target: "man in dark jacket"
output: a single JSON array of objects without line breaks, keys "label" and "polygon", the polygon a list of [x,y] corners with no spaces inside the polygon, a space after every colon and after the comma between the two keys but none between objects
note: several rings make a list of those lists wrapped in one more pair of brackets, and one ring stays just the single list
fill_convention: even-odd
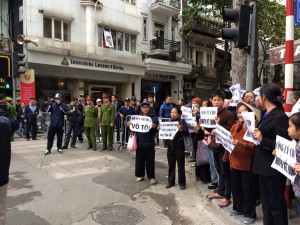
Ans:
[{"label": "man in dark jacket", "polygon": [[25,103],[21,103],[21,104],[17,112],[17,119],[19,122],[19,128],[17,132],[17,134],[21,137],[26,135],[26,125],[24,121],[25,105]]},{"label": "man in dark jacket", "polygon": [[78,109],[80,113],[79,114],[78,119],[79,123],[78,138],[79,142],[82,143],[83,141],[84,124],[84,118],[85,120],[84,113],[84,107],[87,103],[86,102],[85,96],[86,95],[82,94],[80,96],[80,103],[78,105]]},{"label": "man in dark jacket", "polygon": [[24,116],[24,121],[26,124],[26,135],[27,141],[30,141],[30,130],[32,135],[32,140],[36,140],[37,132],[37,117],[39,113],[39,108],[36,104],[35,102],[35,98],[31,97],[33,98],[30,98],[30,104],[29,104],[25,107]]},{"label": "man in dark jacket", "polygon": [[78,104],[78,99],[75,97],[74,97],[71,102],[71,103],[67,105],[68,107],[68,112],[66,112],[67,117],[66,126],[66,132],[62,149],[67,149],[69,145],[70,139],[72,134],[71,148],[76,148],[75,146],[78,133],[78,129],[79,125],[78,118],[79,112],[77,104]]},{"label": "man in dark jacket", "polygon": [[[122,143],[124,143],[124,144],[128,141],[129,133],[129,128],[126,133],[126,139],[125,136],[125,123],[128,121],[128,117],[127,116],[136,114],[135,113],[135,110],[129,105],[130,103],[130,99],[128,98],[126,98],[124,102],[124,106],[119,109],[117,113],[117,115],[121,118],[122,124],[122,131],[123,129],[122,136]],[[126,120],[127,118],[127,121]]]},{"label": "man in dark jacket", "polygon": [[171,110],[173,107],[172,103],[171,105],[172,100],[171,96],[167,95],[164,102],[163,103],[160,108],[159,113],[159,117],[162,118],[171,118]]},{"label": "man in dark jacket", "polygon": [[6,100],[4,95],[0,94],[0,224],[5,224],[6,210],[7,187],[7,185],[9,181],[9,171],[11,156],[11,135],[17,128],[17,124],[13,124],[11,118],[11,117],[8,106],[6,104]]},{"label": "man in dark jacket", "polygon": [[68,111],[68,108],[66,104],[62,103],[61,102],[61,94],[57,93],[56,95],[55,93],[54,99],[55,103],[50,104],[48,108],[47,112],[51,112],[50,123],[49,129],[48,132],[47,147],[44,151],[44,154],[47,155],[51,153],[51,148],[52,150],[55,134],[57,135],[57,152],[61,154],[63,154],[62,146],[63,132],[64,121],[64,117]]}]

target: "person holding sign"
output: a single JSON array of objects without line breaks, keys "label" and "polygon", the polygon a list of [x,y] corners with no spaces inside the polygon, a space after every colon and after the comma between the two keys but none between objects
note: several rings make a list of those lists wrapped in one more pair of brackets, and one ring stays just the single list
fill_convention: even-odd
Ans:
[{"label": "person holding sign", "polygon": [[[215,134],[216,136],[216,130],[214,129],[209,132],[209,130],[206,130],[205,134],[210,135],[211,141],[209,145],[212,150],[214,158],[215,166],[219,176],[218,188],[214,191],[217,191],[207,196],[209,199],[218,198],[222,198],[219,203],[219,207],[227,207],[232,202],[230,201],[231,195],[231,177],[229,159],[227,158],[223,158],[225,152],[225,148],[221,144],[217,144]],[[224,107],[224,103],[225,95],[220,91],[216,91],[211,94],[211,99],[213,107],[217,107],[217,115],[215,119],[215,122],[229,131],[232,126],[235,122],[234,114]]]},{"label": "person holding sign", "polygon": [[232,186],[233,208],[232,215],[244,215],[244,223],[249,224],[254,223],[256,215],[255,209],[256,207],[256,186],[255,177],[251,170],[251,165],[252,159],[254,152],[254,144],[250,142],[243,140],[244,135],[248,131],[242,116],[242,112],[254,111],[257,119],[260,120],[260,111],[248,104],[243,102],[239,102],[237,106],[237,113],[238,121],[234,124],[230,130],[233,139],[232,143],[235,147],[229,157],[230,158],[231,176]]},{"label": "person holding sign", "polygon": [[259,182],[260,194],[263,211],[263,221],[265,225],[288,225],[287,208],[284,193],[285,193],[286,177],[276,170],[271,167],[271,165],[274,160],[272,152],[275,148],[276,138],[276,134],[286,139],[290,139],[287,132],[288,126],[288,118],[283,109],[281,99],[281,88],[275,84],[271,83],[262,86],[260,89],[259,105],[267,110],[266,112],[258,124],[258,128],[255,128],[253,134],[254,138],[256,138],[260,145],[255,145],[252,167],[252,171],[259,176]]},{"label": "person holding sign", "polygon": [[165,140],[166,146],[167,146],[167,150],[168,166],[169,166],[168,173],[168,182],[165,188],[170,188],[175,185],[176,163],[177,161],[178,173],[178,182],[181,190],[187,189],[186,188],[185,163],[185,149],[184,144],[183,135],[187,136],[189,134],[187,125],[184,120],[181,120],[181,111],[178,106],[171,109],[171,121],[178,121],[178,125],[177,126],[179,130],[176,134],[173,140]]},{"label": "person holding sign", "polygon": [[[141,104],[141,115],[144,116],[150,117],[152,121],[152,125],[150,130],[146,132],[136,132],[137,137],[137,141],[136,160],[135,170],[136,182],[140,182],[144,180],[145,172],[146,167],[147,176],[150,181],[150,184],[153,185],[157,183],[155,179],[155,135],[157,131],[157,127],[159,123],[158,119],[153,111],[150,111],[150,103],[147,101],[143,101]],[[127,126],[129,126],[133,123],[131,121],[127,121]]]},{"label": "person holding sign", "polygon": [[296,148],[296,158],[297,162],[295,164],[294,168],[297,174],[295,179],[294,182],[295,183],[292,183],[295,196],[296,200],[297,199],[299,205],[300,203],[300,140],[300,112],[299,112],[294,114],[290,117],[289,122],[288,133],[291,138],[298,141]]}]

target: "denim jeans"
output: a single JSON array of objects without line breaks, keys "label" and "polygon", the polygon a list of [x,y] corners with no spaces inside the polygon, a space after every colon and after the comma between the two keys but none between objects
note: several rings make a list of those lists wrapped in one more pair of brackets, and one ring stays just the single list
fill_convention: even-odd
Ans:
[{"label": "denim jeans", "polygon": [[211,179],[212,183],[214,183],[218,184],[218,174],[216,170],[215,165],[213,153],[212,149],[208,146],[207,145],[206,149],[208,153],[210,167],[211,175]]},{"label": "denim jeans", "polygon": [[26,133],[26,124],[24,122],[20,122],[19,124],[19,128],[17,132],[18,135],[20,136],[24,135],[25,137]]}]

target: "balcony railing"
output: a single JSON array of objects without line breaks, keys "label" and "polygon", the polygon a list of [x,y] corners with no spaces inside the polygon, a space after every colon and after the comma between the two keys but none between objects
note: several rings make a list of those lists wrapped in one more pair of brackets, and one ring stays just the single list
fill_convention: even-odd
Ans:
[{"label": "balcony railing", "polygon": [[180,52],[181,46],[181,42],[178,42],[166,39],[158,38],[150,40],[150,50],[164,50],[171,51]]},{"label": "balcony railing", "polygon": [[170,6],[177,8],[180,8],[180,1],[178,0],[152,0],[151,3],[151,5],[156,3],[160,3]]},{"label": "balcony railing", "polygon": [[217,22],[213,21],[203,18],[199,18],[199,19],[195,21],[192,27],[192,30],[197,33],[210,36],[213,37],[219,37],[221,36],[221,32],[222,24],[221,24]]}]

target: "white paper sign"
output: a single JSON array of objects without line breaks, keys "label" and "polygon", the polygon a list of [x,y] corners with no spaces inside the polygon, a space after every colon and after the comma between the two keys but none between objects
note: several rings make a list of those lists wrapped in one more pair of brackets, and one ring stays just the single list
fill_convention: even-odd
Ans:
[{"label": "white paper sign", "polygon": [[217,115],[217,112],[218,108],[216,107],[201,107],[200,110],[201,125],[202,127],[211,128],[215,128],[216,126],[215,119]]},{"label": "white paper sign", "polygon": [[199,132],[193,128],[195,127],[197,123],[196,122],[196,118],[194,117],[184,117],[184,119],[188,126],[189,133],[192,133]]},{"label": "white paper sign", "polygon": [[230,153],[233,151],[234,147],[234,144],[233,146],[232,141],[233,141],[231,133],[223,127],[217,124],[216,127],[216,143],[222,144],[225,149]]},{"label": "white paper sign", "polygon": [[242,100],[242,96],[243,96],[246,91],[246,90],[241,89],[240,91],[240,95],[241,97],[240,97]]},{"label": "white paper sign", "polygon": [[192,117],[192,109],[184,106],[182,106],[181,109],[182,113],[182,117]]},{"label": "white paper sign", "polygon": [[110,31],[104,31],[105,43],[107,47],[115,48],[114,47],[112,36]]},{"label": "white paper sign", "polygon": [[253,133],[253,132],[255,128],[255,116],[254,112],[250,112],[244,111],[246,112],[242,112],[242,116],[244,121],[247,128],[247,130],[243,138],[245,140],[254,143],[255,145],[259,145],[260,143],[254,138]]},{"label": "white paper sign", "polygon": [[241,100],[240,85],[241,84],[236,84],[232,86],[229,89],[232,94],[232,100],[230,104],[228,105],[231,106],[237,106],[238,102]]},{"label": "white paper sign", "polygon": [[178,126],[177,128],[178,122],[179,121],[175,121],[173,122],[164,122],[160,123],[159,135],[159,139],[166,139],[173,140],[175,136],[178,131]]},{"label": "white paper sign", "polygon": [[292,109],[291,114],[292,115],[298,112],[300,112],[300,98],[295,105],[294,105]]},{"label": "white paper sign", "polygon": [[296,142],[294,141],[290,141],[277,135],[276,138],[276,143],[275,148],[276,152],[276,156],[271,166],[273,168],[277,170],[284,175],[293,182],[294,182],[295,178],[297,174],[294,169],[294,165],[296,161]]},{"label": "white paper sign", "polygon": [[257,99],[260,95],[260,88],[262,87],[257,87],[259,88],[256,88],[253,92],[255,96],[255,100],[257,100]]},{"label": "white paper sign", "polygon": [[152,125],[152,120],[151,118],[146,116],[132,115],[130,121],[131,121],[130,130],[136,132],[146,133],[147,132],[151,129]]}]

